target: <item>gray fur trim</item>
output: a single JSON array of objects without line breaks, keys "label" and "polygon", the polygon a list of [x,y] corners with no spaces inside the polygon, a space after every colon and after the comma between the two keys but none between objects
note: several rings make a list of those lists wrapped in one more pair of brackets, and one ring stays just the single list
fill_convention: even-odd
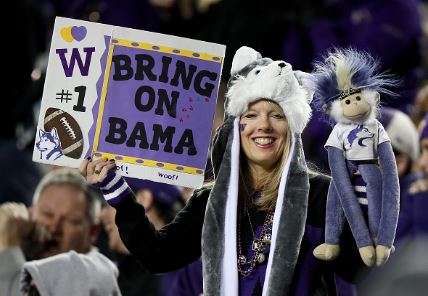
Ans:
[{"label": "gray fur trim", "polygon": [[290,165],[289,174],[285,191],[285,196],[278,229],[276,246],[273,254],[274,256],[268,290],[268,295],[290,295],[290,289],[300,249],[301,242],[304,234],[306,222],[308,204],[309,188],[309,177],[302,145],[300,135],[296,134],[296,141],[293,158]]},{"label": "gray fur trim", "polygon": [[[231,148],[233,141],[233,124],[234,118],[230,117],[219,129],[216,135],[213,148],[213,166],[216,177],[215,185],[211,191],[207,204],[202,233],[202,247],[203,267],[204,289],[204,295],[220,295],[221,280],[222,260],[224,253],[225,215],[227,191],[229,184],[231,169]],[[221,151],[224,146],[225,150]]]}]

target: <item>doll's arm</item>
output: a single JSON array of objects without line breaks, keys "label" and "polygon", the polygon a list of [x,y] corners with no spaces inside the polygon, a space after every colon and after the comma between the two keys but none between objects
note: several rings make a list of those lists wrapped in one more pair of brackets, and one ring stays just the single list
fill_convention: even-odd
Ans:
[{"label": "doll's arm", "polygon": [[389,247],[391,247],[394,241],[396,229],[398,221],[399,209],[399,183],[397,169],[395,159],[390,142],[383,142],[378,147],[378,151],[380,162],[380,166],[382,177],[382,213],[377,238],[377,244]]},{"label": "doll's arm", "polygon": [[344,212],[358,247],[359,248],[372,245],[372,240],[360,206],[357,201],[357,198],[350,180],[350,178],[344,156],[343,155],[343,151],[334,147],[328,147],[328,154],[329,164],[332,176],[332,181],[334,184],[338,193]]}]

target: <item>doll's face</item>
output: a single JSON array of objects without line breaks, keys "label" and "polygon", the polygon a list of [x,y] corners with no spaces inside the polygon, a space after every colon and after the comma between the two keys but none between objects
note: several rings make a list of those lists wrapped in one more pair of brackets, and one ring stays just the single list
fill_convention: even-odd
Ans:
[{"label": "doll's face", "polygon": [[343,110],[343,116],[352,121],[360,121],[366,119],[370,115],[372,107],[370,103],[366,100],[364,96],[361,95],[361,93],[356,93],[345,98],[340,101],[340,104]]}]

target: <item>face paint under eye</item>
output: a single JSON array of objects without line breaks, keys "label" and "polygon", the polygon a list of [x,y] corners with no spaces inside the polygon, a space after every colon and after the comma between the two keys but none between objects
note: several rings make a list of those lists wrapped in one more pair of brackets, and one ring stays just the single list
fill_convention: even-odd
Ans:
[{"label": "face paint under eye", "polygon": [[240,131],[243,132],[247,124],[240,124]]}]

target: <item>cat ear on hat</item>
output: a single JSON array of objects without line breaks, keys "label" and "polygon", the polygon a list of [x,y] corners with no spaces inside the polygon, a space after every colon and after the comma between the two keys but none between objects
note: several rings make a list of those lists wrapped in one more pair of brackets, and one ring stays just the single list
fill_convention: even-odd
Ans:
[{"label": "cat ear on hat", "polygon": [[299,70],[295,70],[297,71],[294,71],[294,75],[296,78],[300,86],[301,86],[306,90],[307,94],[306,98],[308,103],[311,103],[312,101],[315,90],[316,85],[315,84],[315,79],[314,75]]},{"label": "cat ear on hat", "polygon": [[262,58],[261,54],[255,50],[251,48],[246,46],[241,46],[236,52],[233,59],[231,69],[231,75],[233,76],[249,64],[257,60]]}]

